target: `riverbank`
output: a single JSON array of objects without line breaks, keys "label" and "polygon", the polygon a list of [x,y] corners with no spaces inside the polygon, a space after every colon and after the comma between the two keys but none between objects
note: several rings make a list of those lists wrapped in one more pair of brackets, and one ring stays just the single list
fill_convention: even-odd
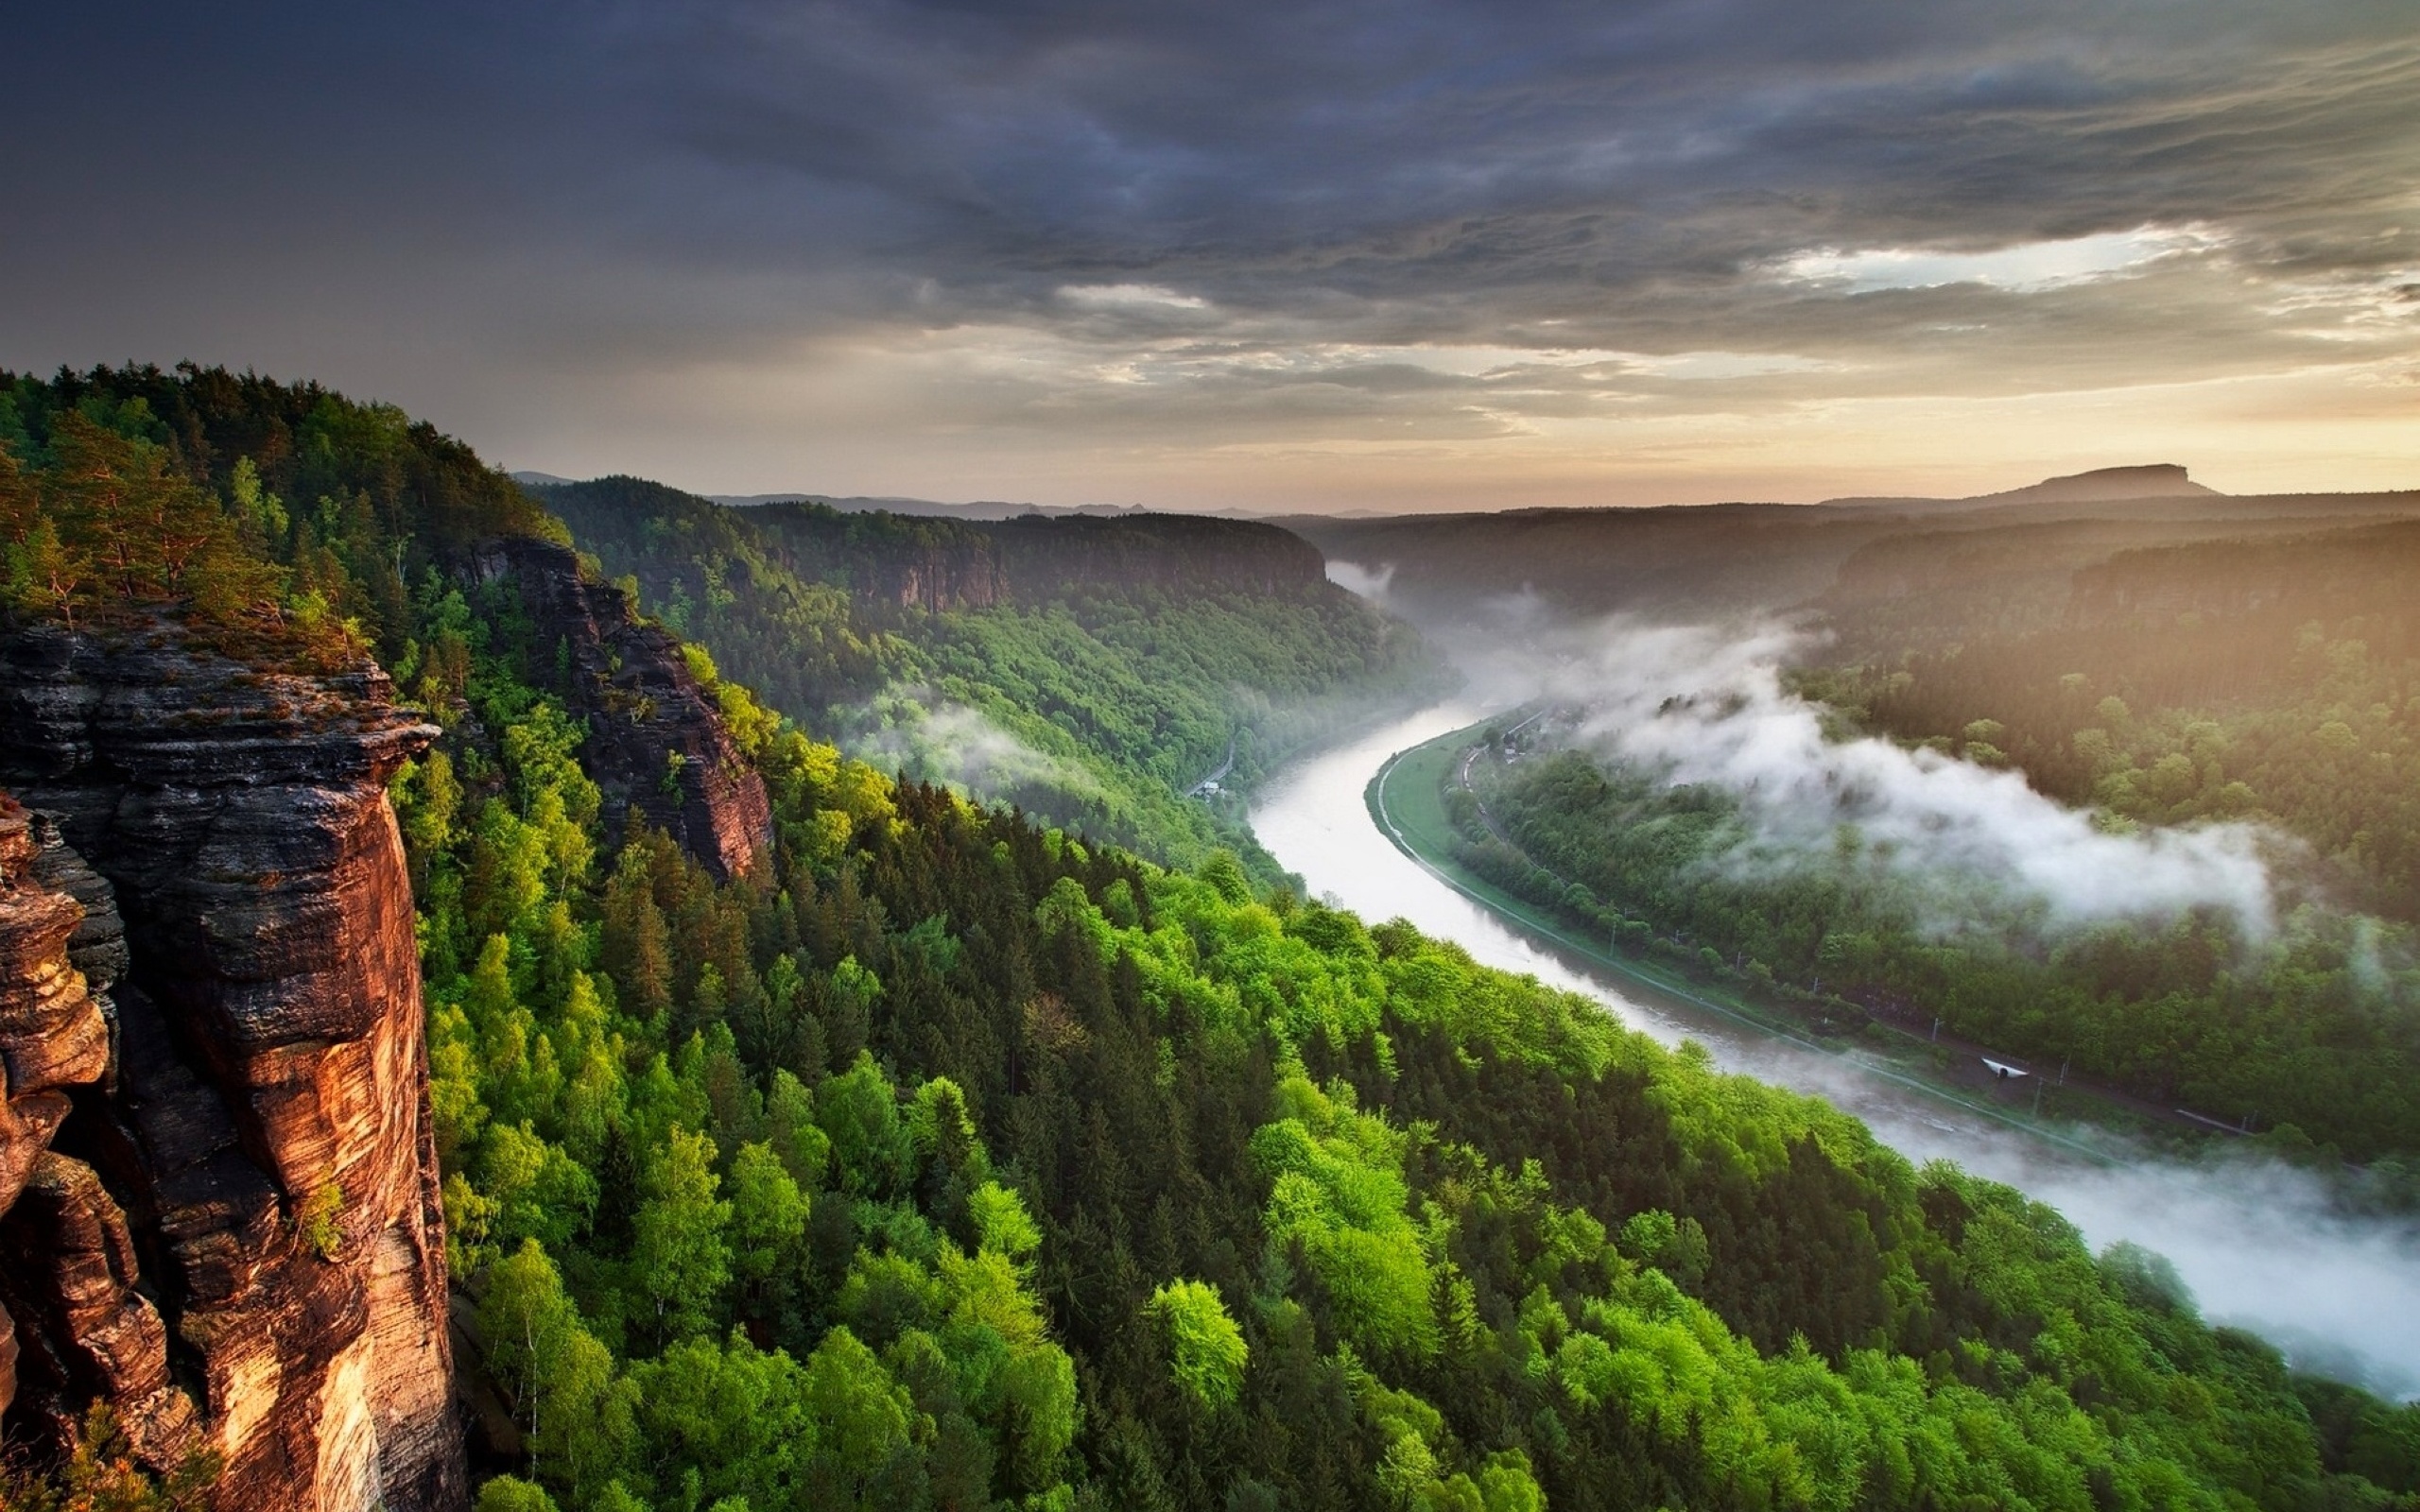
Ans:
[{"label": "riverbank", "polygon": [[[2226,1161],[2169,1156],[2151,1143],[2107,1138],[2103,1150],[2088,1154],[1937,1094],[1919,1077],[1886,1076],[1828,1050],[1801,1048],[1812,1036],[1779,1037],[1705,1003],[1694,986],[1685,999],[1627,972],[1571,927],[1533,928],[1424,867],[1384,827],[1368,802],[1371,781],[1392,759],[1504,713],[1477,699],[1443,701],[1287,763],[1252,799],[1253,832],[1307,892],[1373,922],[1401,917],[1433,937],[1454,940],[1480,962],[1589,997],[1632,1028],[1668,1045],[1695,1039],[1721,1069],[1835,1102],[1915,1164],[1942,1159],[2025,1192],[2080,1228],[2095,1249],[2123,1240],[2171,1259],[2207,1316],[2283,1342],[2296,1364],[2404,1398],[2420,1396],[2420,1230],[2410,1222],[2345,1213],[2309,1174],[2267,1160]],[[1390,784],[1390,806],[1409,793],[1401,773]]]},{"label": "riverbank", "polygon": [[2079,1085],[2036,1087],[2042,1112],[1962,1087],[1959,1073],[1971,1061],[1979,1064],[1985,1049],[1952,1038],[1946,1043],[1917,1036],[1879,1020],[1859,1015],[1854,1026],[1837,1019],[1839,1033],[1782,1004],[1763,1001],[1599,939],[1469,870],[1452,858],[1457,833],[1443,800],[1448,781],[1467,782],[1460,765],[1491,721],[1479,721],[1396,753],[1380,765],[1364,789],[1364,801],[1377,829],[1404,856],[1435,879],[1512,927],[1620,980],[1627,989],[1673,1007],[1716,1015],[1743,1030],[1834,1059],[1962,1111],[2020,1131],[2099,1164],[2115,1165],[2132,1158],[2114,1144],[2152,1132],[2176,1133],[2147,1111]]}]

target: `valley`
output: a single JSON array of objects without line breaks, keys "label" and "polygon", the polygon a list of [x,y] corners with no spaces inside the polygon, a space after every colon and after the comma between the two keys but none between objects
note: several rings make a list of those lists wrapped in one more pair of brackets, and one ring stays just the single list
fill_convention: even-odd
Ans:
[{"label": "valley", "polygon": [[[1399,620],[1309,577],[1318,554],[1281,531],[1122,518],[972,525],[800,511],[782,536],[612,562],[615,526],[523,490],[431,428],[314,387],[214,371],[104,370],[11,385],[0,730],[0,1023],[10,1077],[3,1169],[32,1172],[7,1211],[9,1497],[43,1508],[104,1482],[117,1504],[407,1512],[778,1508],[1537,1507],[2187,1503],[2391,1507],[2420,1486],[2420,1410],[2404,1404],[2393,1332],[2243,1297],[2275,1270],[2213,1271],[2206,1233],[2248,1212],[2157,1163],[2091,1170],[1836,1057],[1743,1033],[1682,992],[1618,991],[1524,945],[1377,835],[1363,790],[1383,760],[1480,717],[1432,703],[1440,662]],[[1059,729],[1062,753],[1178,797],[1219,766],[1253,794],[1257,854],[1134,808],[1134,849],[999,801],[993,773],[914,765],[853,711],[866,691],[935,716],[902,671],[1011,730]],[[2253,1247],[2359,1308],[2400,1305],[2394,1244],[2281,1187]],[[1271,757],[1392,705],[1428,710],[1288,767]],[[666,538],[732,523],[641,486]],[[25,836],[57,832],[78,859],[31,867]],[[1145,731],[1152,707],[1192,712],[1175,745]],[[768,702],[736,669],[755,657],[791,710]],[[681,633],[722,613],[716,652]]]},{"label": "valley", "polygon": [[2031,1193],[2077,1219],[2095,1246],[2132,1241],[2169,1257],[2211,1314],[2287,1341],[2313,1365],[2361,1375],[2399,1394],[2420,1389],[2420,1337],[2399,1322],[2420,1314],[2420,1266],[2408,1220],[2366,1221],[2343,1211],[2322,1184],[2284,1166],[2238,1167],[2192,1160],[2189,1148],[2127,1138],[2125,1123],[2040,1122],[2026,1095],[1992,1097],[1977,1077],[1952,1074],[1934,1057],[1815,1036],[1797,1015],[1743,1000],[1725,984],[1621,952],[1453,864],[1450,823],[1431,796],[1488,722],[1471,703],[1447,703],[1319,755],[1282,775],[1253,810],[1254,829],[1312,891],[1370,917],[1401,917],[1468,950],[1481,962],[1591,996],[1623,1022],[1671,1045],[1689,1039],[1706,1046],[1723,1068],[1824,1097],[1846,1108],[1911,1160],[1947,1159]]},{"label": "valley", "polygon": [[676,5],[129,5],[14,7],[0,55],[0,1512],[2420,1512],[2420,77],[2412,4],[1285,1],[1221,5],[694,0]]}]

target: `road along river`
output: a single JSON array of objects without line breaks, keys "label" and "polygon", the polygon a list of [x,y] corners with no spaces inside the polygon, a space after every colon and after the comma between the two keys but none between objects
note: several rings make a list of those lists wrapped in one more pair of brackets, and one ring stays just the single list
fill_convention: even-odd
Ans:
[{"label": "road along river", "polygon": [[1401,916],[1430,935],[1457,941],[1482,962],[1592,996],[1627,1024],[1668,1044],[1694,1038],[1725,1068],[1827,1098],[1863,1119],[1882,1139],[1916,1161],[1945,1157],[2056,1206],[2098,1246],[2128,1239],[2169,1256],[2197,1295],[2206,1316],[2257,1330],[2305,1364],[2406,1397],[2420,1395],[2420,1230],[2409,1224],[2347,1219],[2332,1212],[2312,1182],[2288,1168],[2212,1172],[2156,1159],[2118,1160],[2008,1125],[1994,1112],[1640,984],[1518,927],[1404,854],[1373,819],[1363,793],[1392,756],[1486,717],[1489,706],[1459,701],[1440,704],[1305,760],[1270,780],[1251,811],[1257,838],[1313,892],[1374,921]]}]

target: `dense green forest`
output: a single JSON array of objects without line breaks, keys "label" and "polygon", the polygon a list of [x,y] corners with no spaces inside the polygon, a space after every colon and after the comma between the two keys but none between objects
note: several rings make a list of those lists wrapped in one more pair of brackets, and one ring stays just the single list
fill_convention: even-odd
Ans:
[{"label": "dense green forest", "polygon": [[1561,910],[1628,950],[1664,954],[1691,968],[1743,979],[1783,1005],[1857,1024],[1870,1012],[1920,1029],[1928,1020],[2001,1052],[2107,1080],[2147,1098],[2238,1120],[2253,1113],[2272,1144],[2296,1153],[2316,1143],[2376,1164],[2369,1180],[2380,1199],[2409,1200],[2407,1166],[2420,1141],[2420,979],[2409,929],[2315,904],[2294,910],[2267,936],[2251,936],[2231,914],[2206,909],[2149,925],[2133,919],[2083,927],[2053,922],[2038,903],[1983,879],[1903,864],[1843,832],[1835,846],[1753,868],[1728,864],[1758,843],[1736,796],[1703,785],[1674,785],[1636,765],[1564,748],[1472,765],[1473,788],[1446,799],[1463,836],[1459,859],[1500,885]]},{"label": "dense green forest", "polygon": [[2264,540],[2227,540],[2120,551],[2061,580],[2052,608],[2014,633],[1996,633],[1952,608],[1906,625],[1906,649],[1812,670],[1804,685],[1866,728],[2019,766],[2042,792],[2151,825],[2260,816],[2307,840],[2325,862],[2337,895],[2354,905],[2408,920],[2420,918],[2420,614],[2411,589],[2420,578],[2420,522],[2398,522]]},{"label": "dense green forest", "polygon": [[409,587],[441,559],[458,559],[482,536],[561,533],[562,528],[462,444],[387,405],[354,404],[314,384],[289,385],[186,365],[172,372],[133,367],[39,380],[0,371],[0,604],[17,612],[107,622],[173,607],[196,632],[224,645],[327,661],[371,647],[390,662],[406,651],[418,618]]},{"label": "dense green forest", "polygon": [[[784,503],[736,509],[640,479],[612,478],[533,490],[611,574],[626,574],[648,608],[812,733],[865,753],[900,776],[942,781],[1174,863],[1195,863],[1219,846],[1239,851],[1256,879],[1277,875],[1243,824],[1243,794],[1288,753],[1358,717],[1440,686],[1444,669],[1410,630],[1322,579],[1316,552],[1266,524],[1175,517],[959,522]],[[1190,799],[1187,790],[1216,775],[1220,792]]]},{"label": "dense green forest", "polygon": [[[924,783],[895,782],[769,718],[735,720],[775,796],[770,864],[720,885],[660,833],[602,833],[575,721],[509,587],[462,571],[458,543],[500,530],[553,528],[441,438],[325,394],[207,372],[131,372],[16,387],[9,444],[47,475],[70,410],[123,438],[234,522],[258,500],[356,499],[358,507],[278,503],[285,524],[229,551],[284,612],[313,592],[396,662],[449,733],[394,782],[419,903],[454,1275],[477,1323],[465,1383],[481,1415],[482,1509],[1036,1508],[2144,1507],[2410,1507],[2420,1491],[2420,1411],[2291,1374],[2265,1343],[2204,1322],[2164,1262],[2123,1246],[2095,1258],[2057,1213],[1947,1166],[1912,1167],[1827,1104],[1749,1082],[1621,1030],[1587,1001],[1477,966],[1456,948],[1255,885],[1231,855],[1176,871]],[[65,613],[36,583],[11,541],[10,613]],[[211,634],[214,610],[167,581],[149,603]]]},{"label": "dense green forest", "polygon": [[[1967,514],[1881,509],[1620,511],[1521,520],[1495,545],[1488,573],[1530,572],[1560,607],[1617,606],[1651,618],[1675,595],[1726,604],[1724,574],[1750,574],[1748,605],[1792,605],[1806,627],[1786,684],[1823,707],[1833,736],[1872,733],[2023,775],[2033,787],[2117,831],[2246,819],[2292,841],[2273,857],[2292,900],[2273,935],[2216,913],[2070,929],[1982,878],[1913,873],[1850,838],[1739,866],[1754,837],[1734,796],[1579,753],[1475,768],[1488,812],[1452,796],[1470,868],[1633,951],[1661,953],[1824,1022],[1932,1022],[1996,1049],[2264,1132],[2273,1145],[2332,1169],[2339,1156],[2376,1163],[2354,1182],[2369,1200],[2412,1201],[2420,1143],[2420,983],[2412,927],[2420,909],[2420,627],[2410,594],[2420,562],[2411,495],[2056,504]],[[1472,533],[1445,521],[1321,526],[1333,550],[1401,549],[1424,593],[1452,605],[1439,555]],[[1622,576],[1610,589],[1554,573],[1537,539],[1627,545],[1624,573],[1664,572],[1655,593]]]}]

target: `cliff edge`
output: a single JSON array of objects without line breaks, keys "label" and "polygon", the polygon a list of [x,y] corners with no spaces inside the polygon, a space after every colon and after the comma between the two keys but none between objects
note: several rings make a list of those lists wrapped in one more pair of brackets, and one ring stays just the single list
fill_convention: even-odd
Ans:
[{"label": "cliff edge", "polygon": [[583,579],[575,552],[551,542],[519,537],[496,542],[481,554],[482,576],[515,581],[540,649],[555,649],[569,706],[588,722],[589,739],[580,751],[580,764],[604,795],[606,829],[615,834],[631,810],[673,836],[721,881],[748,872],[772,839],[771,808],[762,778],[739,751],[717,707],[689,667],[677,640],[660,627],[640,621],[620,588]]},{"label": "cliff edge", "polygon": [[167,629],[109,641],[37,627],[0,637],[0,781],[25,806],[0,816],[0,1059],[9,1079],[0,1129],[0,1290],[16,1357],[3,1380],[10,1431],[57,1442],[94,1396],[116,1406],[142,1458],[159,1467],[208,1450],[223,1461],[212,1504],[227,1512],[452,1509],[467,1502],[460,1434],[452,1400],[442,1219],[427,1102],[413,903],[386,781],[438,732],[393,707],[381,672],[313,679],[263,672],[188,646]]}]

